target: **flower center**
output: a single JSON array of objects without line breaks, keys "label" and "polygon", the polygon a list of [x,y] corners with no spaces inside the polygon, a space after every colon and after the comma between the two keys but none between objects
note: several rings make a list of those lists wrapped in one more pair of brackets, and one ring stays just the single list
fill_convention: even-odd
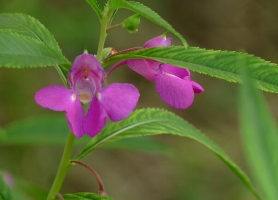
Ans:
[{"label": "flower center", "polygon": [[84,78],[87,79],[89,74],[89,71],[87,67],[83,67],[85,68],[82,68],[82,70],[84,74]]},{"label": "flower center", "polygon": [[80,101],[83,103],[88,103],[92,101],[92,99],[96,92],[96,88],[95,81],[89,78],[79,78],[76,82],[75,88],[76,92],[76,93],[79,97]]}]

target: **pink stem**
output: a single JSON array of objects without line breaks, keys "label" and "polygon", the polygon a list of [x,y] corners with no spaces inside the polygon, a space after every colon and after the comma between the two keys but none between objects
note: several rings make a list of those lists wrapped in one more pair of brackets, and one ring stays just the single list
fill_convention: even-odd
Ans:
[{"label": "pink stem", "polygon": [[74,163],[82,166],[89,170],[95,177],[96,178],[99,185],[99,189],[98,194],[102,195],[103,196],[108,196],[106,192],[104,190],[104,185],[99,175],[98,174],[93,168],[86,164],[82,162],[73,160],[72,159],[71,163]]}]

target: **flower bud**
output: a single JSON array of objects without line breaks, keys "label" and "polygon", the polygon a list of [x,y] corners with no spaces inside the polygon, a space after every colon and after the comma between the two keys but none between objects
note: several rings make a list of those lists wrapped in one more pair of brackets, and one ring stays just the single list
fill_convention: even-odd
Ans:
[{"label": "flower bud", "polygon": [[106,47],[108,48],[104,48],[102,52],[102,59],[104,59],[111,55],[115,54],[116,53],[118,52],[114,49],[116,48],[110,47]]},{"label": "flower bud", "polygon": [[133,34],[134,33],[138,32],[138,28],[140,24],[140,15],[138,14],[136,14],[122,21],[121,26],[121,27],[126,29],[128,32]]}]

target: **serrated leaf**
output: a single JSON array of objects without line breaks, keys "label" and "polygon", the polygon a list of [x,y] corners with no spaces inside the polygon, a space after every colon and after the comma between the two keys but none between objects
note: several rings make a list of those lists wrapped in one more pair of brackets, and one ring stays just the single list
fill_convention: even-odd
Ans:
[{"label": "serrated leaf", "polygon": [[166,145],[157,141],[147,138],[143,137],[144,138],[139,137],[137,138],[128,138],[112,142],[113,143],[109,143],[103,146],[103,148],[108,149],[119,149],[136,151],[152,153],[162,153],[168,155],[169,155],[172,153],[173,149]]},{"label": "serrated leaf", "polygon": [[244,70],[242,75],[243,79],[243,84],[240,91],[240,106],[239,110],[240,114],[240,118],[243,141],[246,153],[246,158],[253,173],[257,184],[262,191],[265,200],[276,200],[278,197],[278,192],[277,188],[278,182],[278,154],[277,156],[278,148],[278,129],[274,119],[271,115],[264,99],[261,93],[254,88],[248,74],[248,71]]},{"label": "serrated leaf", "polygon": [[186,40],[167,22],[163,19],[155,12],[146,6],[140,3],[131,1],[119,0],[112,0],[111,3],[110,9],[114,10],[115,9],[123,8],[128,9],[137,13],[156,24],[162,27],[173,34],[174,35],[181,40],[181,41],[186,47],[188,46]]},{"label": "serrated leaf", "polygon": [[60,48],[52,35],[39,21],[32,17],[27,15],[21,14],[14,14],[2,13],[4,14],[0,14],[0,30],[4,30],[9,31],[16,33],[20,35],[31,37],[38,40],[39,41],[44,43],[50,47],[57,51],[60,51]]},{"label": "serrated leaf", "polygon": [[96,0],[86,0],[91,6],[93,8],[97,15],[100,21],[101,21],[102,17],[102,13]]},{"label": "serrated leaf", "polygon": [[[17,145],[15,146],[24,145],[65,145],[66,140],[69,129],[64,115],[48,115],[46,116],[39,116],[13,122],[2,129],[0,127],[0,145]],[[167,154],[171,153],[170,147],[156,141],[152,140],[148,138],[128,138],[126,139],[117,141],[104,146],[105,149],[120,149],[144,152],[160,153]],[[85,146],[89,142],[91,138],[85,135],[81,138],[75,139],[75,145],[81,146]]]},{"label": "serrated leaf", "polygon": [[127,118],[119,122],[110,124],[103,129],[103,131],[93,138],[80,153],[76,156],[74,160],[80,160],[89,155],[92,151],[101,146],[107,143],[125,138],[153,135],[162,134],[168,133],[169,134],[190,138],[204,145],[219,157],[244,183],[257,198],[260,199],[257,193],[249,179],[245,173],[223,152],[220,147],[215,144],[208,138],[204,135],[197,129],[193,126],[181,118],[171,112],[159,109],[142,109],[134,112]]},{"label": "serrated leaf", "polygon": [[113,199],[108,197],[97,195],[99,194],[84,192],[79,192],[81,193],[68,194],[64,194],[63,197],[66,200],[113,200]]},{"label": "serrated leaf", "polygon": [[20,35],[10,32],[0,31],[0,67],[15,67],[19,68],[30,67],[40,67],[56,65],[63,64],[67,64],[68,62],[66,58],[58,51],[54,50],[44,43],[40,42],[33,38]]},{"label": "serrated leaf", "polygon": [[[7,31],[15,33],[19,35],[20,35],[33,38],[42,43],[46,45],[55,52],[62,57],[63,57],[64,62],[62,63],[67,64],[71,63],[63,56],[63,55],[59,46],[55,39],[52,35],[39,21],[32,17],[27,15],[21,14],[14,14],[2,13],[4,14],[0,14],[0,30],[3,31]],[[58,72],[62,79],[65,84],[66,82],[67,72],[69,69],[69,67],[66,68],[62,66],[58,66],[58,64],[54,65],[54,66]],[[10,59],[17,60],[17,58],[10,56]],[[31,62],[29,67],[33,66]],[[5,45],[9,46],[8,42]],[[25,47],[20,47],[23,48],[27,48]]]},{"label": "serrated leaf", "polygon": [[132,51],[125,53],[120,52],[108,58],[104,61],[104,65],[108,65],[112,62],[128,59],[151,59],[177,66],[190,69],[190,70],[222,79],[231,82],[242,82],[239,75],[242,64],[238,61],[243,59],[246,60],[245,65],[250,71],[250,73],[255,82],[255,86],[265,91],[278,93],[278,68],[276,64],[264,60],[258,57],[244,53],[224,51],[214,50],[209,50],[192,47],[186,48],[173,46],[171,47],[163,47],[149,48]]},{"label": "serrated leaf", "polygon": [[59,115],[52,115],[50,116],[46,116],[30,118],[18,121],[13,122],[4,128],[5,132],[0,138],[0,145],[38,145],[51,144],[55,145],[60,144],[65,144],[67,135],[69,131],[65,116]]},{"label": "serrated leaf", "polygon": [[0,173],[0,200],[11,200],[13,199],[12,196],[10,189],[6,183],[2,175],[2,173]]}]

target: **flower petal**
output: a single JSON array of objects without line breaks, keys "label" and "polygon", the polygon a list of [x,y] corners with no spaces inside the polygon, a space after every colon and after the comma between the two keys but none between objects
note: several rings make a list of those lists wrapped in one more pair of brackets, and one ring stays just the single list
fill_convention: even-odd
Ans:
[{"label": "flower petal", "polygon": [[159,63],[158,62],[150,60],[134,59],[130,60],[127,60],[126,63],[131,69],[143,76],[147,79],[151,81],[154,81],[156,73],[156,71],[151,67],[155,65],[155,63]]},{"label": "flower petal", "polygon": [[194,93],[202,93],[204,91],[203,87],[199,84],[193,81],[191,81],[192,86],[194,91]]},{"label": "flower petal", "polygon": [[99,101],[95,96],[92,101],[89,109],[88,112],[83,121],[83,128],[85,132],[86,133],[91,137],[95,136],[96,135],[102,130],[106,123],[107,115],[107,114],[103,107]]},{"label": "flower petal", "polygon": [[104,70],[98,61],[94,56],[89,54],[86,52],[82,54],[78,56],[77,56],[73,63],[71,70],[68,73],[68,82],[69,86],[75,90],[74,86],[76,81],[83,78],[85,79],[90,78],[88,79],[93,79],[95,82],[97,90],[98,88],[99,90],[103,83],[103,78],[106,74]]},{"label": "flower petal", "polygon": [[84,134],[82,123],[83,123],[84,115],[85,117],[81,102],[80,101],[77,97],[76,100],[72,102],[71,107],[70,105],[66,111],[66,115],[69,126],[71,130],[77,138],[82,137]]},{"label": "flower petal", "polygon": [[190,76],[190,71],[187,69],[175,66],[173,66],[169,64],[162,64],[160,68],[162,72],[168,73],[176,76],[183,79],[185,77]]},{"label": "flower petal", "polygon": [[115,122],[123,119],[127,117],[132,111],[135,107],[138,101],[140,94],[136,87],[134,85],[130,84],[125,84],[115,83],[110,85],[105,88],[100,92],[99,99],[102,105],[106,111],[111,120]]},{"label": "flower petal", "polygon": [[69,126],[71,130],[75,135],[76,137],[80,137],[84,134],[82,126],[82,121],[84,117],[84,112],[82,108],[82,106],[79,100],[75,94],[70,90],[62,86],[50,86],[41,89],[35,93],[35,101],[42,107],[57,111],[66,111],[66,115]]},{"label": "flower petal", "polygon": [[194,97],[194,93],[190,80],[184,80],[180,78],[170,74],[164,74],[164,73],[156,76],[155,83],[155,87],[157,91],[163,100],[167,103],[176,108],[180,109],[184,109],[188,107],[193,103]]},{"label": "flower petal", "polygon": [[72,98],[73,92],[70,90],[62,86],[50,86],[43,88],[36,92],[35,97],[34,97],[36,102],[41,106],[45,108],[48,108],[52,110],[59,111],[66,111],[68,107],[72,104]]},{"label": "flower petal", "polygon": [[143,47],[146,48],[156,47],[165,46],[170,46],[171,44],[171,38],[166,38],[166,36],[162,35],[159,36],[154,38],[146,42]]}]

